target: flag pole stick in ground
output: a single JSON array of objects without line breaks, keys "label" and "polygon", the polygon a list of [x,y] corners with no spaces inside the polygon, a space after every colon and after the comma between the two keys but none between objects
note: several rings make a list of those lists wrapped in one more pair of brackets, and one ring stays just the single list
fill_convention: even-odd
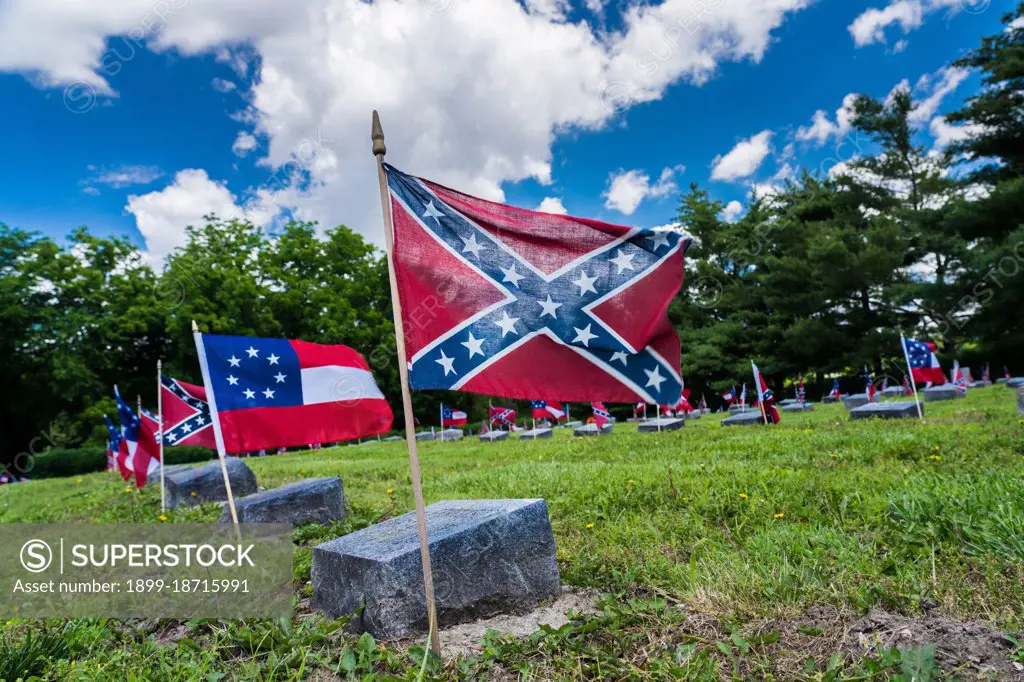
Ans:
[{"label": "flag pole stick in ground", "polygon": [[161,424],[161,435],[158,445],[159,450],[160,470],[161,502],[161,509],[162,513],[166,513],[166,500],[164,474],[164,449],[163,426],[162,403],[162,361],[158,358],[157,365],[157,380],[158,414]]},{"label": "flag pole stick in ground", "polygon": [[437,616],[421,479],[410,390],[401,303],[398,292],[393,252],[394,248],[393,226],[387,180],[383,165],[386,148],[384,136],[378,113],[374,111],[372,117],[372,150],[377,162],[378,176],[383,217],[386,249],[387,254],[397,353],[402,392],[407,444],[410,458],[411,476],[419,534],[428,622],[432,650],[437,657],[441,655],[440,641],[437,626]]},{"label": "flag pole stick in ground", "polygon": [[232,521],[240,538],[240,528],[231,485],[225,460],[226,456],[214,391],[206,361],[206,356],[203,347],[202,336],[195,321],[192,320],[192,329],[197,348],[203,378],[207,393],[220,465],[225,485]]},{"label": "flag pole stick in ground", "polygon": [[919,417],[923,423],[924,420],[923,415],[918,397],[916,386],[913,375],[913,370],[911,366],[907,350],[905,338],[901,331],[901,347],[906,361],[910,379],[910,383],[912,387],[916,405]]}]

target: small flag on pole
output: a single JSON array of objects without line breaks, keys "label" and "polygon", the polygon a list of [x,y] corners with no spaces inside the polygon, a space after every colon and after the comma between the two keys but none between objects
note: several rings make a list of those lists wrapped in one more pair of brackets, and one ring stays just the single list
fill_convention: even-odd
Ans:
[{"label": "small flag on pole", "polygon": [[904,339],[903,343],[906,357],[911,371],[911,377],[914,383],[921,382],[939,384],[945,383],[945,376],[936,355],[936,344],[929,342],[923,342],[911,339]]},{"label": "small flag on pole", "polygon": [[563,404],[557,401],[551,401],[535,400],[531,402],[532,416],[535,419],[545,419],[557,421],[561,421],[565,420],[567,416]]},{"label": "small flag on pole", "polygon": [[161,376],[162,419],[165,424],[163,432],[165,446],[193,445],[216,449],[212,420],[205,387],[183,382],[165,375]]},{"label": "small flag on pole", "polygon": [[463,411],[455,409],[449,406],[442,404],[442,427],[452,427],[465,425],[468,420],[467,414]]},{"label": "small flag on pole", "polygon": [[592,402],[593,419],[598,430],[602,430],[605,425],[610,422],[610,414],[602,402]]}]

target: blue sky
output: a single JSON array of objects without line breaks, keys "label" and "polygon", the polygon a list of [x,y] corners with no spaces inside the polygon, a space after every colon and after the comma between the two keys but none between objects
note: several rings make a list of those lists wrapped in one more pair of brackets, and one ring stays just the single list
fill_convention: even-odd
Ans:
[{"label": "blue sky", "polygon": [[[260,1],[211,0],[204,7],[169,0],[173,12],[153,18],[151,2],[113,1],[102,22],[79,17],[59,0],[9,0],[0,15],[0,157],[0,221],[60,238],[81,224],[98,234],[127,235],[160,258],[180,242],[185,222],[197,220],[201,210],[229,208],[260,223],[292,215],[349,225],[379,242],[381,238],[368,136],[369,110],[381,108],[392,164],[479,195],[533,208],[540,205],[613,222],[651,226],[672,222],[680,189],[696,181],[724,202],[745,202],[752,185],[769,186],[791,169],[808,168],[824,171],[856,154],[858,141],[843,128],[838,112],[848,94],[861,92],[882,98],[903,80],[930,104],[921,111],[922,143],[932,147],[943,115],[977,90],[979,78],[947,69],[952,61],[1000,29],[999,18],[1012,4],[972,0],[875,0],[708,0],[707,5],[731,3],[702,19],[684,18],[695,2],[678,0],[644,3],[549,0],[475,0],[387,0],[386,7],[363,7],[355,0],[314,0],[260,12]],[[23,45],[17,41],[31,31],[45,37]],[[610,106],[609,92],[624,94]],[[334,21],[331,10],[349,14]]]}]

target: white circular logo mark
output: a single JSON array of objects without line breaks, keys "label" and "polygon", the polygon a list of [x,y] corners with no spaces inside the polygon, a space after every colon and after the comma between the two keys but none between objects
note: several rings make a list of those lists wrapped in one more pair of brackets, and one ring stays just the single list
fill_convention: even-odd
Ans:
[{"label": "white circular logo mark", "polygon": [[27,570],[33,573],[39,573],[46,570],[52,562],[52,551],[48,544],[42,540],[34,539],[26,542],[21,549],[20,557],[23,567]]}]

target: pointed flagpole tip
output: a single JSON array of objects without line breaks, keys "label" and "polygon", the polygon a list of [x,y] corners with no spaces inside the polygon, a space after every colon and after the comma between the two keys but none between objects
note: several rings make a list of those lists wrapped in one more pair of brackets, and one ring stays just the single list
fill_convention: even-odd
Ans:
[{"label": "pointed flagpole tip", "polygon": [[195,320],[192,320],[192,329],[193,333],[195,333],[199,332],[199,329],[197,324]]},{"label": "pointed flagpole tip", "polygon": [[384,156],[386,153],[386,147],[384,139],[384,134],[378,113],[375,109],[372,113],[372,126],[371,131],[372,149],[374,156]]}]

